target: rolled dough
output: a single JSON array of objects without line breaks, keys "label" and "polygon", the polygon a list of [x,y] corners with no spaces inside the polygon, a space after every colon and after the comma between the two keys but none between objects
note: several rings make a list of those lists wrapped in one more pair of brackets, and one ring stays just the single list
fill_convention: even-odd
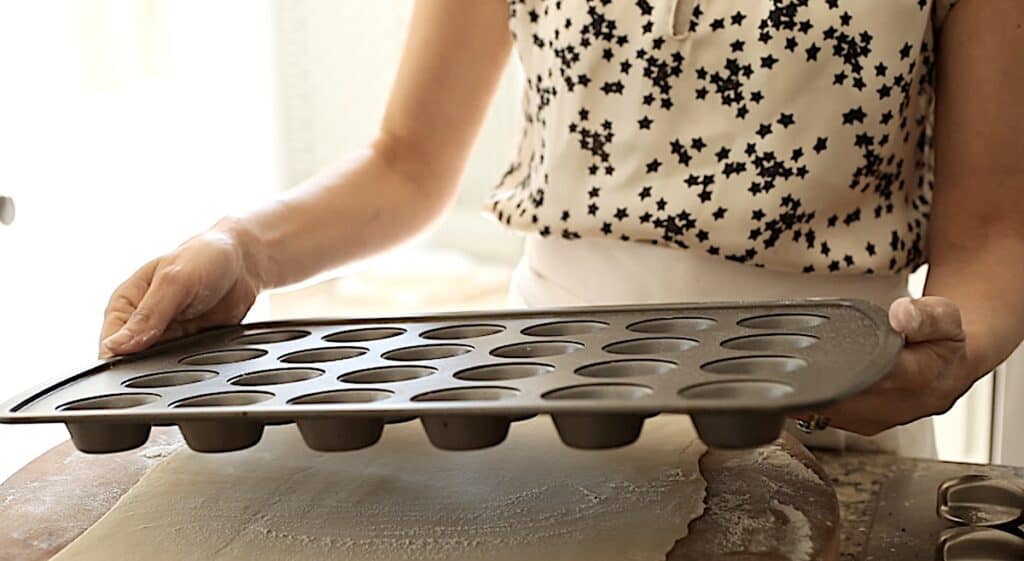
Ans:
[{"label": "rolled dough", "polygon": [[56,556],[53,561],[128,559],[152,561],[224,560],[474,560],[660,560],[686,532],[688,523],[702,512],[705,485],[697,466],[704,449],[685,416],[664,415],[647,420],[641,439],[630,447],[601,451],[580,451],[563,446],[547,416],[513,424],[507,441],[487,450],[448,453],[431,447],[418,423],[390,425],[377,445],[356,452],[320,453],[307,449],[294,426],[268,427],[260,444],[246,451],[208,456],[181,449],[142,478],[104,517]]}]

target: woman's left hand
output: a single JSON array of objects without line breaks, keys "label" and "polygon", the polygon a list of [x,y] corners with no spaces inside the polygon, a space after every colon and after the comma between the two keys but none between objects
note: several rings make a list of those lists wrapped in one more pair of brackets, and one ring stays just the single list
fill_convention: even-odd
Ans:
[{"label": "woman's left hand", "polygon": [[905,345],[890,372],[866,390],[820,413],[828,418],[832,426],[864,435],[873,435],[881,431],[922,418],[948,411],[981,375],[972,371],[967,357],[966,336],[963,330],[960,311],[957,305],[948,299],[939,297],[925,297],[917,300],[902,298],[893,302],[889,310],[889,320],[893,328],[905,337]]}]

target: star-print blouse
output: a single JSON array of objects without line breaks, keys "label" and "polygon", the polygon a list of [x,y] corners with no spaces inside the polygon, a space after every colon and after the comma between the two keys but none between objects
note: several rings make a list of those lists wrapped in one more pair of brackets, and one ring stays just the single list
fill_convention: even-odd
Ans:
[{"label": "star-print blouse", "polygon": [[678,247],[760,267],[814,273],[895,273],[912,269],[923,262],[932,186],[932,113],[934,98],[934,51],[938,26],[951,4],[950,0],[509,0],[509,21],[525,76],[524,123],[518,153],[489,201],[491,213],[502,223],[516,230],[572,240],[586,235]]}]

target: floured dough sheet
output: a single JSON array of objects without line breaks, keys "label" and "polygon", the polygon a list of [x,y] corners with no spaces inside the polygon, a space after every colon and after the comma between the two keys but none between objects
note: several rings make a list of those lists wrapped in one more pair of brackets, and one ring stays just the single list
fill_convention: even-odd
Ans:
[{"label": "floured dough sheet", "polygon": [[294,426],[268,427],[260,444],[242,452],[203,455],[183,448],[148,473],[97,523],[55,557],[54,561],[128,559],[144,561],[312,560],[548,560],[637,561],[663,559],[676,540],[685,536],[688,523],[702,512],[705,485],[697,466],[704,449],[686,416],[664,415],[648,420],[638,443],[615,450],[579,451],[561,444],[549,417],[514,423],[506,442],[481,451],[449,452],[433,449],[417,422],[388,426],[379,444],[355,452],[319,453],[307,449]]}]

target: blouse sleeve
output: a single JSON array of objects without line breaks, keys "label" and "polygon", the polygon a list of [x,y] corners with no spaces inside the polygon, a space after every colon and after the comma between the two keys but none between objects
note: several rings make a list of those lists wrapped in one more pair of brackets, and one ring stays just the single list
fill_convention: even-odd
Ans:
[{"label": "blouse sleeve", "polygon": [[947,14],[959,0],[935,0],[933,7],[934,7],[934,15],[935,29],[940,29],[945,21]]}]

